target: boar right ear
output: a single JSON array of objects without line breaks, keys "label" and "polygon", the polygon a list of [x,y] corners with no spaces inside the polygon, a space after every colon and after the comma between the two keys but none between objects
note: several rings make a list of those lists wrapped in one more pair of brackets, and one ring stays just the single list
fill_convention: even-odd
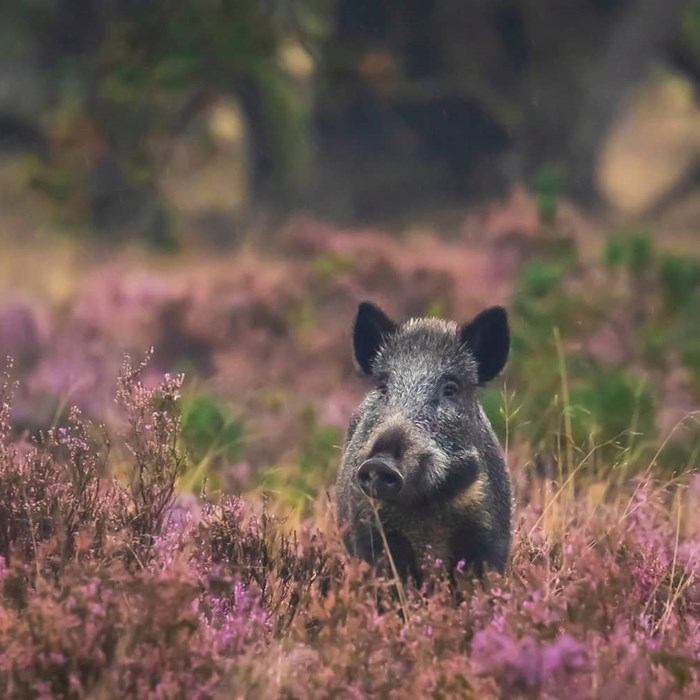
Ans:
[{"label": "boar right ear", "polygon": [[397,326],[377,305],[365,301],[360,303],[358,309],[353,328],[353,344],[356,361],[365,374],[371,375],[374,360],[386,336],[396,330]]},{"label": "boar right ear", "polygon": [[478,314],[471,322],[462,326],[460,330],[461,341],[471,350],[477,363],[478,371],[478,383],[483,384],[496,377],[504,367],[509,354],[510,336],[506,311],[503,307],[496,306],[487,309]]}]

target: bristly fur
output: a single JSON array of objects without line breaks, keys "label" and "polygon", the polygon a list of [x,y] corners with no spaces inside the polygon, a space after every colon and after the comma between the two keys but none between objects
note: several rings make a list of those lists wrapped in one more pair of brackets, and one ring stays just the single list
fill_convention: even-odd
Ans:
[{"label": "bristly fur", "polygon": [[[359,487],[356,476],[360,466],[372,455],[389,453],[397,464],[405,483],[395,500],[374,502],[393,555],[403,573],[417,575],[419,561],[430,548],[433,555],[454,564],[463,559],[479,571],[484,564],[504,571],[510,549],[511,503],[510,482],[499,443],[476,397],[486,369],[486,381],[501,370],[507,356],[509,337],[505,313],[499,306],[481,313],[469,325],[436,318],[413,318],[399,325],[390,320],[377,306],[364,303],[358,312],[353,332],[357,363],[376,382],[352,416],[346,437],[338,484],[338,513],[348,549],[359,557],[376,563],[382,548],[372,505]],[[463,338],[476,338],[473,348]]]}]

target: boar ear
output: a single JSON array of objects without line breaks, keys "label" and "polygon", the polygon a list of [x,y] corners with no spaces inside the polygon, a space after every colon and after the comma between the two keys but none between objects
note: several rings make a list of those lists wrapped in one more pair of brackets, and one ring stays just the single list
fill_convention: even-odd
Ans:
[{"label": "boar ear", "polygon": [[460,327],[460,335],[462,343],[468,346],[477,361],[479,384],[484,384],[498,375],[505,365],[509,354],[510,336],[506,311],[503,307],[495,306],[482,311],[470,322]]},{"label": "boar ear", "polygon": [[378,306],[366,301],[359,305],[353,328],[353,341],[355,357],[357,362],[364,373],[371,375],[373,362],[386,336],[396,330],[397,326]]}]

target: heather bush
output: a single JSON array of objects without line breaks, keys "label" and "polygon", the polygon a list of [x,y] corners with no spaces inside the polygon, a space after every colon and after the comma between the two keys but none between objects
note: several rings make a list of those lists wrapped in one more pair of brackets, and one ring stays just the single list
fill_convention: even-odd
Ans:
[{"label": "heather bush", "polygon": [[[295,221],[277,237],[284,260],[249,251],[218,263],[188,263],[187,272],[145,272],[122,262],[94,269],[77,294],[38,335],[9,307],[1,341],[19,358],[3,379],[0,400],[0,698],[503,698],[687,698],[700,696],[700,481],[698,474],[698,277],[694,261],[660,254],[644,230],[612,236],[602,259],[583,259],[577,246],[557,234],[568,210],[551,183],[543,182],[540,198],[523,217],[523,201],[478,221],[479,234],[527,230],[485,251],[470,246],[467,234],[452,243],[432,238],[396,241],[369,231],[337,231],[317,222]],[[513,553],[507,573],[475,581],[460,571],[451,579],[439,559],[425,559],[423,588],[382,578],[346,555],[334,523],[332,490],[347,418],[363,387],[353,382],[346,313],[361,292],[384,304],[398,298],[397,316],[428,311],[458,318],[496,298],[512,299],[513,351],[504,384],[485,393],[484,406],[503,442],[515,488]],[[143,344],[157,346],[148,361],[118,363],[122,349],[139,357]],[[175,371],[187,366],[188,381]]]},{"label": "heather bush", "polygon": [[[459,319],[496,300],[508,305],[513,323],[513,355],[506,374],[507,392],[517,394],[509,438],[529,444],[549,458],[569,439],[587,451],[595,444],[614,442],[648,450],[642,459],[627,462],[644,467],[674,424],[700,402],[697,259],[660,252],[645,229],[611,234],[601,253],[592,254],[563,201],[553,222],[540,223],[537,201],[513,197],[513,202],[467,224],[462,236],[449,241],[425,234],[398,240],[375,231],[341,231],[319,221],[297,218],[275,233],[276,252],[252,249],[221,260],[194,260],[185,268],[148,267],[129,255],[94,266],[59,313],[17,311],[17,303],[0,309],[8,321],[2,337],[26,377],[16,403],[17,422],[35,433],[50,428],[72,403],[94,421],[112,423],[112,391],[122,351],[138,355],[151,344],[156,348],[148,374],[187,371],[190,383],[183,385],[183,443],[194,455],[184,484],[197,492],[206,478],[214,489],[261,485],[288,499],[288,507],[308,515],[314,501],[332,481],[333,446],[363,388],[353,381],[352,358],[347,346],[347,313],[362,295],[384,304],[398,317],[429,312]],[[691,420],[676,432],[660,459],[671,473],[679,462],[692,466],[700,434]],[[498,436],[505,438],[500,386],[486,395],[492,422],[502,424]],[[612,466],[617,448],[614,444],[597,467]],[[246,479],[231,476],[240,467]],[[317,450],[313,441],[332,445]],[[571,436],[563,418],[571,421]]]},{"label": "heather bush", "polygon": [[65,423],[28,444],[10,431],[11,407],[8,381],[3,396],[0,470],[0,696],[10,698],[434,697],[612,698],[627,697],[694,697],[700,690],[700,529],[695,515],[700,504],[700,480],[691,474],[671,482],[658,480],[652,471],[620,486],[586,476],[563,482],[539,473],[521,448],[510,451],[517,495],[516,528],[512,563],[505,577],[492,573],[479,582],[458,571],[452,583],[439,560],[427,558],[423,588],[379,578],[365,565],[348,559],[333,526],[291,525],[250,500],[204,492],[202,508],[188,508],[176,487],[188,458],[179,441],[181,377],[166,377],[151,387],[144,385],[144,365],[126,360],[117,386],[123,429],[109,440],[73,410]]},{"label": "heather bush", "polygon": [[49,430],[38,443],[30,444],[14,440],[10,419],[13,388],[6,372],[0,391],[0,555],[7,567],[15,561],[32,563],[39,574],[45,564],[57,573],[75,556],[76,537],[90,532],[94,547],[99,549],[107,527],[108,512],[103,508],[107,498],[101,491],[101,467],[104,461],[103,450],[90,436],[77,408],[73,408],[69,415],[67,425]]}]

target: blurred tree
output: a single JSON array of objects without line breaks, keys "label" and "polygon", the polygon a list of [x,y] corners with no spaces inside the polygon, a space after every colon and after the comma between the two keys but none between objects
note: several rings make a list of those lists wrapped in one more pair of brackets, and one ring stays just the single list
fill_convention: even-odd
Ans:
[{"label": "blurred tree", "polygon": [[[543,167],[558,170],[566,192],[589,201],[595,194],[593,173],[601,142],[626,95],[646,74],[652,60],[665,54],[679,35],[689,0],[579,0],[563,3],[556,0],[401,0],[340,0],[334,34],[326,61],[325,81],[320,100],[323,151],[337,164],[342,150],[336,142],[340,133],[348,141],[349,173],[357,172],[359,163],[392,161],[396,172],[414,171],[415,190],[395,199],[399,209],[425,188],[425,178],[443,192],[449,190],[461,198],[483,195],[517,179],[529,181]],[[361,170],[357,210],[365,210],[367,202],[385,207],[400,175],[387,179],[387,168],[377,167],[377,177],[367,179],[367,167]]]},{"label": "blurred tree", "polygon": [[[240,102],[246,114],[252,142],[254,183],[258,192],[270,192],[278,198],[303,191],[310,174],[312,93],[308,85],[313,66],[302,44],[315,49],[324,34],[328,0],[285,1],[281,0],[156,0],[147,4],[130,0],[61,0],[55,3],[35,0],[17,6],[0,8],[0,72],[13,70],[12,58],[29,56],[36,67],[33,83],[15,85],[15,93],[0,101],[0,127],[9,116],[40,131],[48,145],[49,159],[38,167],[35,180],[57,196],[67,198],[79,215],[87,216],[101,230],[138,227],[147,235],[162,241],[168,222],[159,197],[159,172],[168,159],[170,138],[186,129],[194,117],[222,96],[232,96]],[[34,89],[43,93],[20,111],[13,106]]]},{"label": "blurred tree", "polygon": [[160,174],[170,161],[173,140],[222,99],[235,99],[244,113],[253,193],[276,202],[327,202],[333,213],[392,213],[429,196],[465,199],[493,193],[516,180],[531,181],[543,167],[557,173],[563,191],[590,200],[595,194],[593,175],[602,140],[631,87],[643,79],[655,58],[669,59],[693,75],[700,75],[700,11],[695,0],[400,0],[126,0],[27,0],[0,5],[0,144],[32,148],[44,156],[35,167],[35,180],[77,215],[105,230],[139,227],[157,240],[166,240],[169,216],[162,204]]},{"label": "blurred tree", "polygon": [[585,197],[593,193],[595,163],[601,143],[624,97],[645,75],[653,58],[679,31],[684,14],[691,4],[688,0],[639,0],[624,4],[601,45],[595,53],[583,77],[579,100],[577,100],[578,117],[574,122],[568,153],[567,179],[573,192]]}]

